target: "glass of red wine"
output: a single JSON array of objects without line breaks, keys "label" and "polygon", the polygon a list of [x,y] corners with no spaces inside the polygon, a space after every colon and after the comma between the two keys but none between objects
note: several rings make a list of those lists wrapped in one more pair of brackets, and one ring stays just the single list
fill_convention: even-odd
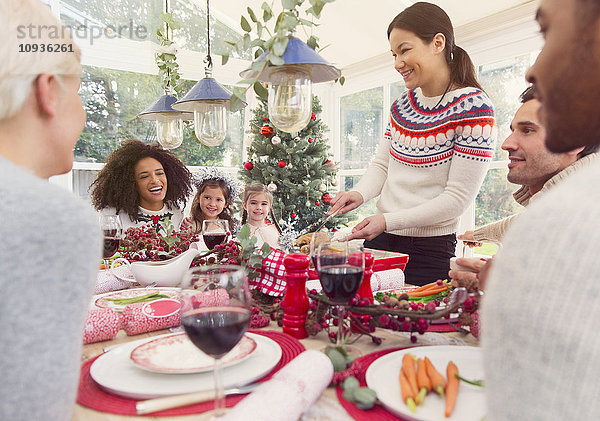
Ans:
[{"label": "glass of red wine", "polygon": [[219,219],[213,220],[203,220],[202,233],[203,239],[206,246],[209,250],[213,250],[215,246],[224,243],[230,233],[230,229],[229,224],[227,220]]},{"label": "glass of red wine", "polygon": [[361,284],[364,273],[364,268],[365,256],[363,247],[361,243],[354,242],[350,242],[345,241],[333,241],[321,243],[318,247],[316,257],[316,268],[323,291],[332,302],[337,305],[338,323],[338,329],[336,339],[336,346],[340,346],[344,343],[343,338],[345,334],[344,323],[344,308],[356,294]]},{"label": "glass of red wine", "polygon": [[104,239],[103,254],[103,258],[106,272],[109,270],[109,259],[115,254],[119,247],[122,237],[123,231],[121,221],[118,215],[108,215],[104,214],[100,216],[100,224],[103,231]]},{"label": "glass of red wine", "polygon": [[214,358],[215,411],[213,419],[219,419],[225,412],[225,400],[223,383],[221,375],[221,358],[237,345],[244,335],[248,327],[251,315],[251,300],[246,271],[241,266],[229,265],[214,265],[202,267],[195,267],[188,270],[182,280],[182,288],[180,295],[182,306],[180,312],[182,325],[191,342],[204,353]]}]

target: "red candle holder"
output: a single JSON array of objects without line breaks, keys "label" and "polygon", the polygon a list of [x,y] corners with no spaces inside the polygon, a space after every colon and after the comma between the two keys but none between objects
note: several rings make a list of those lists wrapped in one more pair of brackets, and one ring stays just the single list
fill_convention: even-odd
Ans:
[{"label": "red candle holder", "polygon": [[365,252],[365,269],[363,279],[361,284],[357,293],[360,299],[368,299],[370,304],[374,304],[374,298],[371,286],[371,279],[373,272],[374,257],[372,253],[368,252]]},{"label": "red candle holder", "polygon": [[309,307],[309,302],[305,285],[308,278],[308,269],[310,261],[309,257],[303,254],[297,253],[285,255],[284,264],[286,271],[284,277],[286,281],[286,290],[283,302],[283,308],[284,312],[283,319],[283,332],[288,334],[298,339],[302,339],[308,337],[305,325]]}]

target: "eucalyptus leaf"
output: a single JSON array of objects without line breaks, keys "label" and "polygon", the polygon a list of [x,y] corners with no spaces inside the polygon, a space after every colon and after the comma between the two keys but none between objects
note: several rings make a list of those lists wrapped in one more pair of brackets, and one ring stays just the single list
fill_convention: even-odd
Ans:
[{"label": "eucalyptus leaf", "polygon": [[278,56],[281,57],[283,56],[286,50],[288,42],[289,42],[289,38],[286,37],[285,39],[280,39],[275,42],[272,49],[273,53]]},{"label": "eucalyptus leaf", "polygon": [[271,248],[269,244],[265,242],[262,247],[261,250],[261,251],[264,257],[266,257],[264,254],[266,253],[268,257],[268,254],[270,254],[271,250]]},{"label": "eucalyptus leaf", "polygon": [[283,17],[282,24],[283,27],[288,30],[292,30],[295,29],[299,22],[297,18],[291,13],[285,13]]},{"label": "eucalyptus leaf", "polygon": [[245,34],[243,38],[243,49],[246,50],[250,48],[251,39],[249,34]]},{"label": "eucalyptus leaf", "polygon": [[265,23],[272,18],[273,14],[271,9],[267,2],[263,2],[261,6],[261,8],[263,11],[263,20]]},{"label": "eucalyptus leaf", "polygon": [[251,27],[247,20],[243,15],[241,18],[241,25],[242,29],[246,32],[250,32],[252,28]]},{"label": "eucalyptus leaf", "polygon": [[271,63],[272,64],[276,66],[279,65],[284,65],[285,63],[284,59],[275,55],[271,54],[270,53],[269,60]]},{"label": "eucalyptus leaf", "polygon": [[258,21],[256,16],[253,10],[249,7],[247,7],[247,9],[249,16],[253,22],[257,23]]},{"label": "eucalyptus leaf", "polygon": [[266,100],[268,99],[268,91],[260,82],[256,81],[253,86],[255,92],[261,99]]},{"label": "eucalyptus leaf", "polygon": [[294,9],[296,5],[294,0],[282,0],[281,2],[284,9],[288,9],[292,10]]},{"label": "eucalyptus leaf", "polygon": [[250,236],[250,229],[248,225],[244,225],[238,234],[238,238],[243,239],[248,239]]},{"label": "eucalyptus leaf", "polygon": [[318,43],[316,37],[312,36],[310,36],[306,43],[307,43],[308,46],[314,50],[318,47]]}]

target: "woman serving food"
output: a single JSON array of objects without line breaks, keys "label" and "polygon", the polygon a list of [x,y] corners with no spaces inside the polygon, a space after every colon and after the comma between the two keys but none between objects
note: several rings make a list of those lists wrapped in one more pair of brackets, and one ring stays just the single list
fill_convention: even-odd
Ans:
[{"label": "woman serving food", "polygon": [[447,277],[450,258],[454,256],[457,229],[459,218],[478,193],[494,151],[496,132],[494,110],[490,100],[477,82],[474,67],[468,54],[455,44],[452,24],[446,13],[436,5],[420,2],[406,9],[394,18],[387,31],[395,69],[401,74],[407,89],[393,104],[390,111],[390,120],[377,152],[365,174],[351,191],[338,193],[331,203],[329,214],[349,212],[378,195],[377,214],[366,218],[354,227],[348,239],[366,239],[364,247],[406,253],[410,256],[405,273],[407,282],[418,285]]}]

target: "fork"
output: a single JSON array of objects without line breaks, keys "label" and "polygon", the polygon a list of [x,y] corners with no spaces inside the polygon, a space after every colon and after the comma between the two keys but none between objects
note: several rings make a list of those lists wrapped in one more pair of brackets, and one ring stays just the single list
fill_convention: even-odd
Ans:
[{"label": "fork", "polygon": [[[164,397],[139,401],[136,404],[136,410],[138,415],[141,415],[159,411],[212,400],[214,399],[214,390],[207,391],[191,393]],[[248,385],[225,389],[225,395],[247,394],[253,391],[258,385],[256,384],[250,384]]]}]

